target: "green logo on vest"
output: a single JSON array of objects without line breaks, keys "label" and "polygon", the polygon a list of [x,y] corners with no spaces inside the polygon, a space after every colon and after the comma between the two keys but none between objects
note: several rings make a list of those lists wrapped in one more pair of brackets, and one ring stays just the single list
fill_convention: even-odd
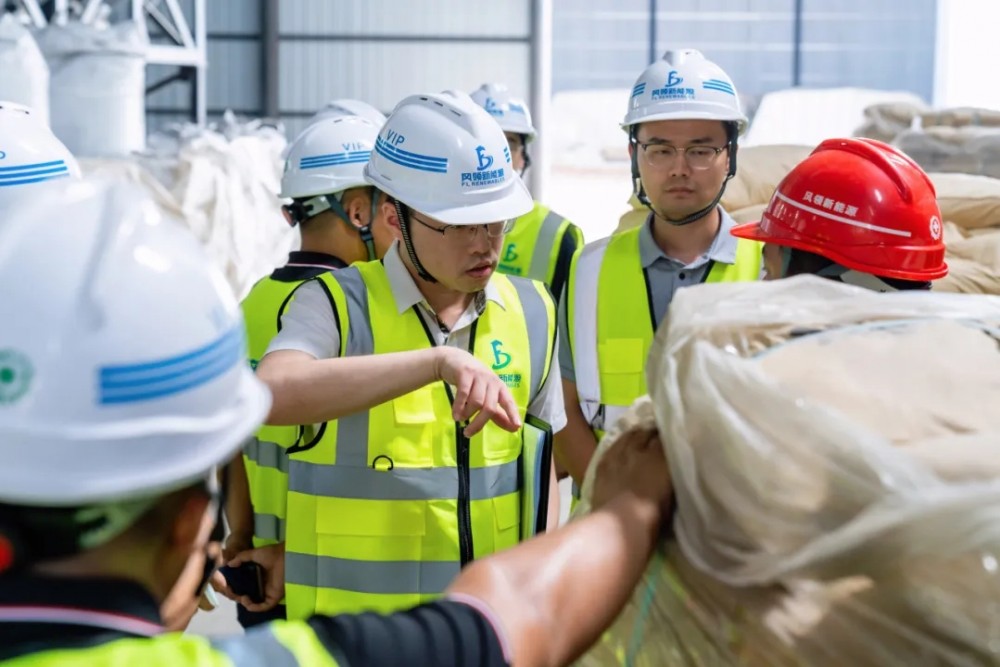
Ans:
[{"label": "green logo on vest", "polygon": [[517,260],[519,256],[516,250],[516,243],[510,243],[507,247],[505,251],[504,255],[502,259],[503,262],[512,262]]},{"label": "green logo on vest", "polygon": [[491,344],[494,357],[494,363],[491,368],[494,370],[501,370],[507,367],[512,362],[512,356],[508,353],[502,351],[502,342],[498,340],[493,340]]},{"label": "green logo on vest", "polygon": [[26,356],[14,350],[6,349],[0,351],[0,404],[11,404],[22,398],[29,388],[34,372],[32,364]]},{"label": "green logo on vest", "polygon": [[[502,348],[503,343],[498,340],[493,340],[491,344],[494,357],[494,362],[491,368],[495,371],[499,371],[508,367],[512,361],[512,355],[503,351]],[[511,389],[519,388],[522,380],[522,373],[498,373],[498,377]]]}]

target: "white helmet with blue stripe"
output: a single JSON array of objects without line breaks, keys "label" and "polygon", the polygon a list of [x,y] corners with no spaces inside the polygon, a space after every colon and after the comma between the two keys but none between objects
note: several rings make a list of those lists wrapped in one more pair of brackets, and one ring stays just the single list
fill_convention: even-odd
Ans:
[{"label": "white helmet with blue stripe", "polygon": [[747,119],[742,110],[737,92],[730,77],[717,65],[704,57],[702,53],[692,48],[666,52],[662,58],[648,67],[638,78],[632,90],[627,113],[621,127],[627,131],[639,123],[662,120],[691,120],[702,119],[737,123],[739,133],[746,128]]},{"label": "white helmet with blue stripe", "polygon": [[373,124],[380,128],[387,118],[382,112],[370,104],[361,100],[346,98],[330,100],[322,109],[315,114],[309,122],[310,125],[323,119],[350,116],[356,116],[367,119]]},{"label": "white helmet with blue stripe", "polygon": [[54,180],[67,177],[79,178],[80,170],[75,158],[44,122],[34,114],[30,108],[13,102],[0,101],[0,208],[9,205],[14,198],[42,187]]},{"label": "white helmet with blue stripe", "polygon": [[508,144],[502,129],[492,117],[467,94],[453,91],[437,94],[415,95],[402,100],[389,117],[378,136],[375,149],[364,173],[367,181],[406,206],[446,224],[481,224],[515,219],[533,209],[533,201],[526,187],[512,166]]},{"label": "white helmet with blue stripe", "polygon": [[310,126],[290,145],[286,158],[280,196],[285,198],[302,199],[322,195],[339,193],[350,188],[367,186],[363,173],[381,127],[368,120],[357,116],[329,117]]},{"label": "white helmet with blue stripe", "polygon": [[505,85],[494,83],[485,83],[471,94],[471,98],[495,118],[504,131],[525,136],[525,144],[536,138],[537,132],[533,125],[529,109],[524,100],[513,96]]},{"label": "white helmet with blue stripe", "polygon": [[[46,197],[24,197],[4,213],[0,233],[0,279],[5,289],[0,308],[0,437],[5,453],[0,459],[0,503],[53,507],[74,507],[150,498],[206,479],[213,468],[229,460],[264,420],[270,405],[269,394],[247,364],[242,315],[230,287],[191,231],[165,218],[138,186],[69,179],[51,184]],[[38,220],[46,220],[46,233],[39,234]]]}]

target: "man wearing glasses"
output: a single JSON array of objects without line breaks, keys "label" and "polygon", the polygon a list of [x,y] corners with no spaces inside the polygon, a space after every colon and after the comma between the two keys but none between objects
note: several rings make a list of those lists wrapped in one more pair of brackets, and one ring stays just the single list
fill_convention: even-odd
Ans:
[{"label": "man wearing glasses", "polygon": [[568,424],[556,439],[556,457],[577,484],[581,483],[599,438],[633,401],[646,392],[644,368],[653,337],[677,288],[704,282],[756,281],[761,275],[761,244],[733,238],[730,233],[735,221],[718,205],[727,183],[736,173],[737,138],[747,123],[729,75],[694,49],[669,52],[643,72],[634,85],[623,127],[628,133],[632,175],[637,197],[651,210],[645,225],[587,245],[574,262],[560,314],[560,361]]},{"label": "man wearing glasses", "polygon": [[259,366],[258,375],[275,394],[269,424],[315,424],[316,437],[290,448],[286,543],[248,553],[266,569],[272,586],[264,603],[249,608],[262,610],[285,594],[289,619],[367,610],[391,612],[437,598],[466,563],[516,544],[539,529],[538,516],[546,514],[544,485],[555,475],[541,433],[561,430],[565,422],[559,370],[555,358],[556,313],[553,301],[543,283],[496,274],[500,250],[513,220],[532,209],[532,199],[515,170],[503,131],[466,93],[411,96],[400,103],[381,130],[364,176],[388,196],[382,211],[397,240],[381,262],[361,263],[303,284],[282,319],[282,327]]}]

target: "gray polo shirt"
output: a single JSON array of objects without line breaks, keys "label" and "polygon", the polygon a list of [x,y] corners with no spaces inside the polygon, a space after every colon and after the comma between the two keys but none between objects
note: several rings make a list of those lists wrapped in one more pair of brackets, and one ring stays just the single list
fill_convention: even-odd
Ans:
[{"label": "gray polo shirt", "polygon": [[[719,206],[721,222],[718,232],[707,252],[687,265],[666,255],[656,243],[652,233],[652,214],[648,216],[639,234],[639,248],[642,267],[648,271],[655,319],[657,327],[661,323],[677,289],[703,282],[712,263],[735,264],[738,239],[730,233],[736,223],[726,211]],[[569,325],[566,305],[568,299],[563,299],[559,311],[559,350],[562,378],[575,382],[575,365],[571,354],[569,342]]]}]

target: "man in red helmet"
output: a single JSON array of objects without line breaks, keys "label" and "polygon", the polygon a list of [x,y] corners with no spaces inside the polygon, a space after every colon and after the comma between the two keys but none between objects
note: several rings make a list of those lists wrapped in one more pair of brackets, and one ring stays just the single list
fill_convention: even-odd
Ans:
[{"label": "man in red helmet", "polygon": [[929,290],[932,281],[947,275],[941,216],[933,183],[922,169],[906,155],[885,143],[870,139],[849,138],[825,140],[780,182],[759,222],[737,225],[731,232],[737,237],[765,242],[764,258],[768,279],[813,274],[878,291]]}]

